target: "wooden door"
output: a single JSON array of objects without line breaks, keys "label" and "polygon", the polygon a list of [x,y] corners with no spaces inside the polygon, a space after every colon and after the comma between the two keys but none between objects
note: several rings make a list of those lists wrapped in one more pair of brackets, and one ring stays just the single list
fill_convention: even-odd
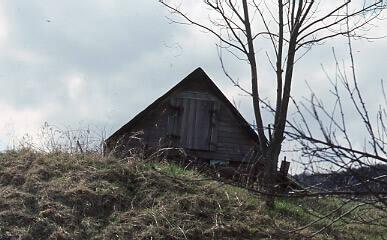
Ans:
[{"label": "wooden door", "polygon": [[179,146],[188,149],[196,150],[213,151],[216,149],[217,134],[216,121],[216,112],[218,108],[218,104],[211,100],[192,98],[176,98],[171,101],[171,108],[172,110],[168,122],[168,135],[174,139],[178,139]]},{"label": "wooden door", "polygon": [[195,150],[210,150],[211,123],[211,112],[213,104],[213,101],[203,100],[199,99],[185,98],[182,101],[183,110],[180,133],[180,143],[182,147]]}]

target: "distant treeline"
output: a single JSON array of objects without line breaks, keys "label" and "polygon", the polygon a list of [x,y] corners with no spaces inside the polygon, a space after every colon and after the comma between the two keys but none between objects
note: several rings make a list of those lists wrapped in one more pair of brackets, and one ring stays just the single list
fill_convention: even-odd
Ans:
[{"label": "distant treeline", "polygon": [[387,164],[378,164],[378,165],[362,167],[358,168],[350,169],[343,171],[332,173],[327,173],[323,174],[321,173],[311,174],[305,173],[294,176],[294,178],[306,187],[311,187],[316,190],[341,191],[368,192],[383,192],[387,193]]}]

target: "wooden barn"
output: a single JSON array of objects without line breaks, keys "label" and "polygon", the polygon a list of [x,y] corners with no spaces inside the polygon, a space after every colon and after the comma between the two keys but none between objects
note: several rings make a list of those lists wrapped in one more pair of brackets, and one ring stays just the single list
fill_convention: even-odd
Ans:
[{"label": "wooden barn", "polygon": [[236,167],[248,163],[257,152],[257,144],[258,138],[256,133],[247,122],[202,69],[198,68],[162,96],[155,101],[118,130],[105,141],[105,152],[122,155],[131,154],[129,150],[134,148],[138,141],[133,141],[133,136],[137,133],[135,139],[141,138],[141,143],[145,149],[154,150],[167,147],[183,149],[187,157],[195,161],[208,163],[212,165],[218,165]]}]

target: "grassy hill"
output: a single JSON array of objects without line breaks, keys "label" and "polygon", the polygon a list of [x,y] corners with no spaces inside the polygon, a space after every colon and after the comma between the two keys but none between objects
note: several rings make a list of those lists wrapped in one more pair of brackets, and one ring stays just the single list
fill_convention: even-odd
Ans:
[{"label": "grassy hill", "polygon": [[85,155],[72,155],[61,153],[44,154],[26,150],[0,153],[0,239],[300,239],[307,238],[316,233],[313,239],[382,239],[386,234],[387,219],[382,219],[374,224],[357,223],[353,219],[360,214],[364,220],[383,213],[379,210],[367,207],[359,207],[344,218],[337,218],[354,206],[349,203],[320,221],[318,219],[327,214],[330,210],[337,209],[342,200],[333,198],[317,199],[286,199],[278,200],[274,210],[266,209],[262,198],[243,189],[207,179],[193,170],[185,170],[175,165],[166,163],[147,163]]}]

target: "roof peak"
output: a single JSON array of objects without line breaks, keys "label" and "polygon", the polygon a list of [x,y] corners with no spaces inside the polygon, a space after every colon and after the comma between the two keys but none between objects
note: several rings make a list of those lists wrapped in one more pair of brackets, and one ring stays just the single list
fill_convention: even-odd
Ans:
[{"label": "roof peak", "polygon": [[198,67],[163,95],[157,99],[145,109],[134,117],[134,118],[110,136],[107,140],[108,141],[123,132],[135,125],[137,121],[142,118],[145,114],[161,102],[172,94],[179,89],[182,89],[188,85],[189,86],[195,82],[201,84],[205,87],[206,91],[212,91],[212,93],[219,97],[220,101],[224,102],[228,108],[230,108],[234,115],[243,122],[243,124],[248,130],[251,136],[255,139],[257,138],[256,134],[249,124],[232,104],[212,80],[201,67]]}]

